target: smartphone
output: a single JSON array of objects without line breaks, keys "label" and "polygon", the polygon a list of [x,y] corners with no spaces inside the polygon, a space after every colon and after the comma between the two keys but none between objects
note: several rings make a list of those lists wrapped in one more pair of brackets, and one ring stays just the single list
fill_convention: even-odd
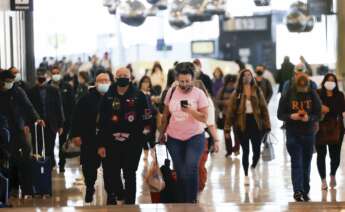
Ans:
[{"label": "smartphone", "polygon": [[181,100],[180,103],[182,108],[187,108],[188,106],[188,101],[186,100]]}]

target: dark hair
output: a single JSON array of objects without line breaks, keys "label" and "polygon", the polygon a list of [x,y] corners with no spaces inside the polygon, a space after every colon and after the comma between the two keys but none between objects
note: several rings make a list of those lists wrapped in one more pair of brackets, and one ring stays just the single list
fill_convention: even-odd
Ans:
[{"label": "dark hair", "polygon": [[43,75],[47,73],[47,70],[44,68],[41,67],[36,70],[37,75]]},{"label": "dark hair", "polygon": [[61,71],[59,66],[58,65],[54,65],[50,70],[51,73],[54,69],[58,69],[60,73],[60,71]]},{"label": "dark hair", "polygon": [[184,62],[180,63],[175,66],[176,76],[183,75],[191,75],[193,79],[194,78],[194,74],[195,68],[194,64],[190,62]]},{"label": "dark hair", "polygon": [[266,65],[262,64],[259,64],[255,66],[257,67],[255,68],[260,67],[264,67],[262,68],[266,69]]},{"label": "dark hair", "polygon": [[326,94],[326,90],[325,86],[324,86],[327,81],[330,77],[333,77],[335,80],[336,86],[333,91],[334,93],[338,93],[339,92],[338,81],[336,75],[332,73],[327,73],[324,78],[321,84],[321,96],[325,96]]},{"label": "dark hair", "polygon": [[225,87],[228,83],[236,83],[237,79],[237,75],[227,74],[228,75],[225,75],[224,79],[224,83]]},{"label": "dark hair", "polygon": [[12,73],[12,72],[8,70],[3,70],[5,71],[1,71],[0,74],[0,80],[3,81],[6,79],[14,79],[15,77]]},{"label": "dark hair", "polygon": [[249,72],[252,77],[252,81],[250,85],[253,87],[253,86],[257,86],[256,85],[255,79],[252,73],[249,69],[243,69],[239,74],[239,76],[236,90],[237,94],[242,94],[243,92],[243,83],[244,73]]},{"label": "dark hair", "polygon": [[78,76],[82,78],[82,80],[83,78],[86,83],[90,82],[89,81],[89,76],[88,72],[84,71],[80,71],[82,72],[79,72]]},{"label": "dark hair", "polygon": [[156,68],[160,69],[161,72],[163,72],[163,70],[161,64],[159,62],[155,62],[151,71],[151,75],[152,74],[156,72]]},{"label": "dark hair", "polygon": [[171,69],[168,71],[167,78],[167,87],[171,87],[171,85],[175,82],[176,78],[176,73],[175,69]]},{"label": "dark hair", "polygon": [[145,80],[149,80],[149,89],[151,90],[152,89],[152,85],[151,78],[150,77],[145,75],[145,76],[142,77],[139,82],[139,87],[138,85],[140,91],[141,89],[141,87]]}]

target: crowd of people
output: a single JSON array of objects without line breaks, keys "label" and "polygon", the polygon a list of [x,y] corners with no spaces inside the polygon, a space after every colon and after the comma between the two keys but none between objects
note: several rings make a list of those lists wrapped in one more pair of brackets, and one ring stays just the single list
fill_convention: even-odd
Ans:
[{"label": "crowd of people", "polygon": [[[104,53],[102,61],[93,55],[85,65],[80,62],[68,65],[66,58],[51,65],[45,57],[36,72],[36,84],[31,88],[23,81],[19,71],[14,67],[0,71],[0,128],[8,130],[10,137],[1,133],[1,171],[9,178],[11,195],[17,196],[20,187],[24,198],[29,198],[36,193],[32,186],[34,181],[30,163],[34,154],[39,155],[42,150],[51,161],[51,170],[58,165],[59,174],[64,172],[66,160],[63,149],[65,143],[70,141],[81,148],[80,158],[86,189],[85,202],[89,203],[93,201],[98,168],[102,165],[105,190],[107,194],[107,204],[112,205],[122,201],[126,204],[134,204],[136,195],[136,173],[142,152],[146,161],[150,154],[155,157],[153,149],[157,143],[166,144],[177,175],[177,202],[186,203],[197,203],[198,195],[205,186],[207,175],[205,165],[208,153],[217,153],[220,148],[220,141],[225,140],[226,153],[225,157],[237,157],[242,149],[243,182],[246,186],[250,184],[248,176],[249,167],[254,171],[260,158],[262,144],[271,130],[270,115],[267,106],[273,95],[272,80],[267,76],[272,75],[263,64],[257,65],[253,71],[242,66],[237,75],[229,74],[225,75],[220,67],[215,68],[212,78],[203,72],[201,60],[196,59],[192,62],[176,62],[166,74],[158,61],[154,63],[152,70],[148,70],[140,80],[136,81],[133,68],[130,64],[113,72],[108,53]],[[331,160],[330,185],[333,189],[336,185],[335,175],[340,163],[341,148],[344,132],[343,118],[345,113],[345,98],[338,85],[337,78],[334,74],[328,73],[318,89],[315,83],[308,78],[312,73],[310,66],[302,56],[300,65],[293,65],[287,56],[276,77],[281,95],[278,110],[278,118],[284,122],[283,127],[287,136],[286,146],[291,159],[291,176],[295,201],[309,201],[311,159],[315,146],[317,154],[317,166],[320,176],[322,189],[328,189],[325,160],[328,147]],[[59,136],[59,164],[55,160],[54,151],[56,136]],[[37,135],[35,127],[44,127],[44,135]],[[223,131],[224,138],[220,138],[217,129]],[[250,148],[253,156],[250,164],[249,160]]]}]

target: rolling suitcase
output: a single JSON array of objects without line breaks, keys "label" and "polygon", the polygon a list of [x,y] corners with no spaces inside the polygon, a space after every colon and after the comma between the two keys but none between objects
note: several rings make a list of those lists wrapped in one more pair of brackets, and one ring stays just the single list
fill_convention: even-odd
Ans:
[{"label": "rolling suitcase", "polygon": [[32,164],[33,182],[34,195],[51,196],[52,194],[52,176],[51,174],[52,170],[51,163],[51,159],[45,155],[45,144],[44,131],[44,127],[41,127],[42,139],[42,153],[40,156],[38,153],[38,127],[36,123],[35,126],[35,133],[36,137],[35,142],[36,147],[35,148],[36,153],[33,158]]}]

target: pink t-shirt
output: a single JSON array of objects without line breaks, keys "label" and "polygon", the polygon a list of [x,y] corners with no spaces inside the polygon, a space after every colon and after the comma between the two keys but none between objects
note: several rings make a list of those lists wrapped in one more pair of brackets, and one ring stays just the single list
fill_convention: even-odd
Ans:
[{"label": "pink t-shirt", "polygon": [[204,132],[204,124],[195,119],[190,115],[182,111],[180,101],[183,100],[187,100],[189,105],[194,109],[200,109],[208,107],[209,103],[207,97],[201,89],[193,87],[192,91],[186,94],[181,91],[178,86],[173,93],[171,99],[170,99],[172,88],[169,89],[165,98],[164,104],[169,107],[169,110],[171,115],[169,123],[167,130],[167,134],[172,138],[180,140],[185,141],[196,135],[200,134]]}]

